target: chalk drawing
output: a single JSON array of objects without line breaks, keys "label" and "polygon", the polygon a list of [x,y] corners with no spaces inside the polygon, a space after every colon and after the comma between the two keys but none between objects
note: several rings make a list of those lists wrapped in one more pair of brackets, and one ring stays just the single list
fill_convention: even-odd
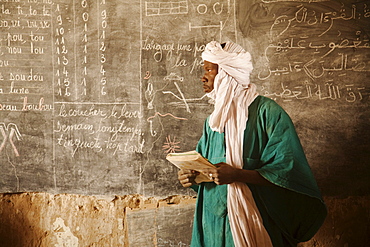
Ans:
[{"label": "chalk drawing", "polygon": [[176,119],[181,120],[187,120],[189,119],[174,116],[174,115],[170,113],[162,114],[158,112],[157,112],[152,116],[151,116],[146,120],[148,121],[154,118],[159,115],[159,116],[163,117],[168,116],[170,116]]},{"label": "chalk drawing", "polygon": [[153,106],[153,102],[155,97],[155,93],[153,88],[153,84],[152,83],[148,83],[148,86],[145,92],[145,94],[144,94],[146,99],[148,103],[147,107],[148,109],[152,109],[154,108]]},{"label": "chalk drawing", "polygon": [[198,98],[185,98],[185,97],[180,90],[178,84],[176,83],[174,83],[177,88],[179,91],[181,95],[181,97],[180,97],[171,91],[162,91],[163,94],[170,94],[172,95],[181,102],[175,102],[169,103],[173,105],[179,105],[177,104],[183,105],[185,104],[186,109],[189,113],[191,112],[189,107],[189,103],[196,102],[200,101],[207,97],[207,96],[205,93],[202,97]]},{"label": "chalk drawing", "polygon": [[[8,126],[4,123],[0,123],[0,131],[3,137],[3,140],[0,146],[0,154],[5,147],[8,139],[12,147],[13,151],[18,158],[20,156],[18,151],[13,141],[14,134],[18,141],[19,140],[21,139],[21,135],[18,129],[16,124],[12,123],[8,123]],[[17,174],[17,168],[13,162],[11,160],[9,156],[7,156],[9,164],[13,167],[14,170],[14,174],[17,182],[16,191],[19,191],[20,187],[20,182],[19,177]]]},{"label": "chalk drawing", "polygon": [[175,73],[171,72],[170,74],[164,77],[164,80],[171,80],[169,81],[177,80],[182,82],[184,79],[185,78],[178,75]]},{"label": "chalk drawing", "polygon": [[213,28],[217,28],[221,29],[219,31],[219,39],[222,40],[222,32],[224,28],[223,22],[221,20],[219,25],[215,24],[216,25],[193,25],[190,21],[189,24],[189,31],[192,31],[194,29],[202,29],[207,28],[205,29]]},{"label": "chalk drawing", "polygon": [[169,15],[174,15],[187,14],[188,12],[188,1],[184,1],[154,2],[150,2],[146,1],[145,4],[145,12],[146,16],[150,16]]},{"label": "chalk drawing", "polygon": [[171,137],[169,134],[167,138],[166,136],[166,141],[162,147],[163,150],[165,150],[165,153],[176,153],[176,151],[181,151],[181,149],[179,145],[177,145],[181,142],[176,141],[176,135],[171,141]]},{"label": "chalk drawing", "polygon": [[[3,137],[3,140],[0,146],[0,154],[5,147],[7,140],[9,140],[9,142],[11,145],[16,156],[20,156],[18,151],[13,141],[14,134],[18,141],[19,140],[21,139],[21,135],[15,123],[10,123],[7,125],[4,123],[0,123],[0,131]],[[9,130],[11,132],[8,134]]]},{"label": "chalk drawing", "polygon": [[179,92],[181,96],[181,98],[185,105],[186,109],[186,111],[190,113],[190,111],[191,113],[190,108],[185,97],[180,88],[176,82],[174,82],[175,85]]},{"label": "chalk drawing", "polygon": [[178,75],[175,74],[177,73],[169,73],[171,74],[165,77],[164,76],[164,80],[175,81],[173,82],[181,96],[182,97],[179,97],[173,93],[169,91],[163,91],[163,93],[167,93],[169,92],[173,94],[174,96],[182,101],[183,101],[184,105],[185,105],[186,109],[187,112],[191,113],[190,108],[185,97],[185,96],[181,90],[179,86],[176,82],[177,81],[181,81],[181,83],[184,79],[184,78]]}]

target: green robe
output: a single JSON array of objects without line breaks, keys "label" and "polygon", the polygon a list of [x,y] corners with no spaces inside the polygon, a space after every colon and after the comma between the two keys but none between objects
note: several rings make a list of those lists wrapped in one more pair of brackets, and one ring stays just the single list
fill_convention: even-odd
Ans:
[{"label": "green robe", "polygon": [[[318,230],[326,217],[327,211],[319,190],[309,166],[293,124],[286,112],[276,103],[272,100],[259,95],[249,107],[249,113],[247,125],[244,134],[244,149],[243,153],[244,169],[251,170],[257,170],[265,179],[278,186],[261,186],[248,184],[263,219],[264,225],[270,236],[274,247],[296,246],[298,242],[308,241]],[[193,228],[191,247],[211,247],[234,246],[232,235],[227,215],[227,185],[217,185],[213,183],[204,183],[191,187],[198,193]],[[198,143],[197,150],[213,164],[226,161],[225,150],[224,133],[213,132],[210,128],[207,120],[204,125],[203,134]]]}]

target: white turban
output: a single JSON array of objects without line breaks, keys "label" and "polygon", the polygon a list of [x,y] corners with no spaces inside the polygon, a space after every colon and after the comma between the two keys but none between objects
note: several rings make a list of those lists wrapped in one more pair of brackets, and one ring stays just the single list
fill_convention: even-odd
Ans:
[{"label": "white turban", "polygon": [[[202,59],[212,63],[218,64],[218,73],[215,78],[214,85],[214,90],[207,95],[215,101],[215,108],[209,119],[209,124],[212,130],[220,133],[225,132],[226,152],[226,163],[237,168],[243,168],[243,148],[244,132],[248,118],[248,108],[258,95],[256,91],[256,86],[250,82],[250,74],[253,69],[250,54],[244,50],[241,46],[231,42],[227,42],[224,48],[216,41],[212,41],[206,45],[205,51],[202,54]],[[251,192],[247,184],[234,182],[228,185],[228,195],[227,199],[228,207],[228,215],[235,246],[252,247],[262,246],[267,247],[272,246],[271,241],[267,232],[263,225],[262,219],[255,203]]]},{"label": "white turban", "polygon": [[244,130],[248,115],[248,107],[257,96],[255,85],[250,83],[250,74],[253,69],[253,67],[250,54],[244,50],[241,46],[231,42],[227,42],[223,50],[219,42],[213,41],[206,45],[205,51],[201,54],[203,59],[212,63],[218,64],[219,70],[214,82],[214,90],[207,95],[215,101],[215,108],[210,118],[210,126],[213,131],[224,132],[225,123],[230,116],[228,116],[232,101],[236,104],[239,126],[243,130]]},{"label": "white turban", "polygon": [[202,54],[202,58],[207,61],[218,64],[219,67],[229,75],[235,79],[238,84],[248,87],[250,83],[249,76],[253,69],[253,66],[251,61],[251,57],[250,53],[245,51],[242,47],[237,44],[230,42],[226,42],[224,48],[221,47],[221,44],[215,41],[212,41],[206,45],[205,51]]}]

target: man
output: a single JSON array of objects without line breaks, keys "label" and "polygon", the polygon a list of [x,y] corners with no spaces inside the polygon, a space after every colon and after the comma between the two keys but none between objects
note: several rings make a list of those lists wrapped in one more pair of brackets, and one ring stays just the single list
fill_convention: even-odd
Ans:
[{"label": "man", "polygon": [[327,214],[326,208],[305,156],[294,126],[286,112],[275,101],[256,94],[256,86],[249,81],[249,76],[253,68],[250,54],[237,44],[228,41],[223,47],[217,42],[213,41],[208,44],[202,56],[204,63],[203,89],[214,102],[214,111],[205,122],[202,136],[197,145],[197,151],[217,167],[208,171],[208,175],[214,182],[197,184],[193,181],[197,174],[195,171],[180,170],[178,176],[180,183],[185,187],[191,187],[198,193],[191,245],[196,247],[207,246],[213,247],[224,246],[276,247],[295,246],[300,242],[309,240],[317,231],[322,224]]}]

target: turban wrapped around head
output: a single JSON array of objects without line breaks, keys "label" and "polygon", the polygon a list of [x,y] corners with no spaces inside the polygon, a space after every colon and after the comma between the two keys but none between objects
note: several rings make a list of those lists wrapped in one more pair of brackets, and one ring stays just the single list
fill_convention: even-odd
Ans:
[{"label": "turban wrapped around head", "polygon": [[250,53],[245,51],[241,46],[230,41],[226,42],[224,48],[221,47],[221,44],[215,41],[212,41],[206,45],[205,51],[202,54],[202,59],[208,61],[212,63],[218,64],[219,68],[229,75],[235,79],[237,83],[243,86],[247,87],[250,83],[250,74],[253,70],[253,66],[251,61],[251,57]]},{"label": "turban wrapped around head", "polygon": [[[205,50],[202,54],[202,59],[218,65],[219,69],[218,73],[215,78],[214,85],[214,90],[207,95],[215,101],[215,108],[210,118],[210,126],[215,131],[222,132],[227,121],[230,117],[229,111],[232,103],[236,105],[239,110],[235,113],[241,115],[238,120],[246,122],[248,115],[248,107],[257,95],[255,85],[250,83],[250,74],[253,70],[253,66],[251,60],[251,55],[247,52],[239,45],[229,41],[226,43],[224,48],[221,47],[221,44],[215,41],[212,41],[207,44]],[[245,128],[245,123],[241,123]]]}]

